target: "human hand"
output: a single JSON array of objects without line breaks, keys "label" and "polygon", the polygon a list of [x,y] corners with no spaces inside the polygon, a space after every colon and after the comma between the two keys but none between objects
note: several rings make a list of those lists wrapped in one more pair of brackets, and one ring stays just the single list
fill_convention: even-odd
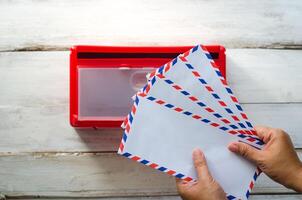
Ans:
[{"label": "human hand", "polygon": [[280,129],[271,128],[263,126],[259,126],[254,128],[255,129],[260,139],[262,139],[266,145],[263,150],[259,150],[254,148],[246,144],[238,142],[231,143],[229,146],[229,150],[238,154],[242,156],[256,164],[260,169],[272,179],[277,182],[287,187],[295,190],[302,193],[302,164],[299,159],[294,149],[291,139],[287,133]]},{"label": "human hand", "polygon": [[198,177],[198,180],[195,182],[186,182],[182,180],[178,179],[176,179],[177,190],[182,198],[182,199],[187,200],[226,200],[226,195],[225,193],[219,184],[214,180],[209,171],[204,154],[199,149],[195,149],[193,152],[193,157],[194,165],[196,169]]}]

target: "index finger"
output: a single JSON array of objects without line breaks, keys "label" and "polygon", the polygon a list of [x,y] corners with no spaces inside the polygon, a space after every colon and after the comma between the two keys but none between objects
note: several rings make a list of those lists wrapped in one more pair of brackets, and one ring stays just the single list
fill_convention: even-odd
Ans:
[{"label": "index finger", "polygon": [[200,180],[207,180],[212,177],[209,171],[205,157],[203,153],[200,149],[194,149],[193,153],[193,157],[194,165],[195,166],[199,181]]},{"label": "index finger", "polygon": [[257,125],[258,126],[254,126],[254,128],[257,133],[257,134],[261,140],[263,140],[266,144],[267,140],[268,136],[269,138],[270,131],[272,128],[267,126]]}]

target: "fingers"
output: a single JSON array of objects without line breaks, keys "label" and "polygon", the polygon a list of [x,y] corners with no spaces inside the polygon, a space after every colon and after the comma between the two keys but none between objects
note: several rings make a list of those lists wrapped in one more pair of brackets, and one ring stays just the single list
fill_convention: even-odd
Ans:
[{"label": "fingers", "polygon": [[268,143],[269,139],[270,140],[273,128],[265,126],[258,126],[260,125],[254,127],[254,128],[257,133],[257,134],[261,140],[262,139],[265,143]]},{"label": "fingers", "polygon": [[183,194],[183,193],[185,189],[184,190],[185,182],[182,180],[177,178],[175,179],[176,181],[176,186],[179,193],[179,194]]},{"label": "fingers", "polygon": [[207,179],[212,178],[207,165],[206,160],[204,155],[200,149],[195,149],[193,152],[193,157],[194,165],[196,169],[198,177],[199,180],[203,180]]},{"label": "fingers", "polygon": [[263,139],[269,132],[272,128],[266,126],[258,125],[256,126],[254,126],[254,128],[257,133],[257,135],[261,138],[259,139]]},{"label": "fingers", "polygon": [[249,145],[244,143],[238,142],[233,142],[228,146],[229,150],[242,156],[251,161],[255,163],[257,163],[258,160],[260,156],[260,151]]},{"label": "fingers", "polygon": [[187,183],[183,180],[178,178],[177,178],[175,178],[176,184],[179,185]]}]

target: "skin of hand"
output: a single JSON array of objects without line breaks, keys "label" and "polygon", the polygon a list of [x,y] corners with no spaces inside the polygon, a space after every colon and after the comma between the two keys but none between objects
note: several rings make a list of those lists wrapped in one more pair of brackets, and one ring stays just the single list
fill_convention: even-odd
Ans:
[{"label": "skin of hand", "polygon": [[226,200],[226,195],[225,193],[219,184],[214,180],[209,171],[205,157],[203,153],[200,149],[195,149],[193,152],[193,157],[194,165],[196,169],[198,177],[198,180],[195,182],[188,182],[178,179],[176,179],[176,181],[177,189],[179,193],[183,200]]},{"label": "skin of hand", "polygon": [[291,140],[288,134],[282,130],[263,126],[256,126],[255,129],[259,137],[263,140],[266,145],[262,150],[256,149],[246,144],[239,142],[234,142],[229,145],[229,150],[240,155],[249,160],[255,164],[267,175],[272,179],[277,182],[281,184],[298,192],[302,192],[302,165],[295,151]]}]

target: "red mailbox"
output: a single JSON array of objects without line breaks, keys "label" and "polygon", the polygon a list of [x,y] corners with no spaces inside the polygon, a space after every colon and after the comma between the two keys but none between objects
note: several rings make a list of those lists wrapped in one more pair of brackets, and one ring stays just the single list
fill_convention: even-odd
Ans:
[{"label": "red mailbox", "polygon": [[[191,46],[171,47],[122,47],[100,46],[75,46],[71,48],[70,61],[70,124],[75,127],[91,127],[96,128],[119,127],[131,108],[132,102],[131,98],[136,92],[140,88],[146,83],[146,74],[168,62],[172,59],[192,48]],[[226,77],[225,54],[225,47],[218,46],[206,46],[215,62],[220,68],[221,73]]]}]

